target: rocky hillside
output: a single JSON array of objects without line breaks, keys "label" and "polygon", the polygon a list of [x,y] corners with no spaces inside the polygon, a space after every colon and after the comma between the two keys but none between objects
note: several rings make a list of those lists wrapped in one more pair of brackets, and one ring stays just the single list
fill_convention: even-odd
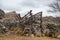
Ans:
[{"label": "rocky hillside", "polygon": [[47,17],[43,17],[43,24],[49,23],[50,24],[60,25],[60,17],[56,17],[48,16]]},{"label": "rocky hillside", "polygon": [[[18,32],[19,33],[20,32],[20,28],[22,28],[24,26],[24,24],[21,25],[20,21],[23,18],[20,16],[21,15],[15,12],[16,11],[8,12],[8,13],[6,13],[0,10],[0,13],[1,15],[0,15],[0,30],[4,31],[4,32],[11,32],[12,29],[14,31],[14,33],[17,33]],[[60,17],[52,17],[52,16],[50,16],[49,17],[47,16],[47,17],[42,17],[42,27],[43,27],[43,32],[44,32],[44,34],[48,35],[49,34],[50,36],[54,34],[55,35],[55,33],[60,32],[59,30],[60,30]],[[39,22],[40,20],[38,21]],[[36,30],[33,30],[36,31]],[[41,25],[39,24],[39,25]],[[47,33],[49,33],[47,34]],[[29,26],[28,26],[29,27]],[[19,30],[18,29],[19,29]],[[15,32],[16,31],[16,32]]]}]

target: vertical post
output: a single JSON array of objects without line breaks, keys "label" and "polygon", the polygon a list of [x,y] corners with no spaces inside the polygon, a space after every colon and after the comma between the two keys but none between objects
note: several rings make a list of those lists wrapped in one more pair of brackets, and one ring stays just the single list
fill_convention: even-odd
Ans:
[{"label": "vertical post", "polygon": [[17,16],[19,20],[20,23],[21,18],[20,14],[17,15],[19,16]]},{"label": "vertical post", "polygon": [[42,12],[40,12],[40,26],[42,29]]},{"label": "vertical post", "polygon": [[32,25],[32,10],[30,10],[30,25]]},{"label": "vertical post", "polygon": [[40,23],[41,33],[43,37],[43,32],[42,21],[42,12],[40,12]]}]

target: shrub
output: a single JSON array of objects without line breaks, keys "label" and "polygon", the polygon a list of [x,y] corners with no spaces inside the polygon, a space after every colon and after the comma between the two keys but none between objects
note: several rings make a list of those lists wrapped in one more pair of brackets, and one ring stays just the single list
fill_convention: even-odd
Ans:
[{"label": "shrub", "polygon": [[37,37],[41,37],[41,32],[37,32],[36,35]]},{"label": "shrub", "polygon": [[0,9],[0,18],[2,18],[5,14],[5,12],[4,11]]}]

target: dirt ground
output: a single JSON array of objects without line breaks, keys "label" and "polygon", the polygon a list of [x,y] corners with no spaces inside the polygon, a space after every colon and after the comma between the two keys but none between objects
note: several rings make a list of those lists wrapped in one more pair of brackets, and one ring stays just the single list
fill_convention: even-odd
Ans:
[{"label": "dirt ground", "polygon": [[5,35],[1,36],[0,34],[0,40],[60,40],[60,39],[56,38],[46,37],[28,37],[15,35],[3,36]]}]

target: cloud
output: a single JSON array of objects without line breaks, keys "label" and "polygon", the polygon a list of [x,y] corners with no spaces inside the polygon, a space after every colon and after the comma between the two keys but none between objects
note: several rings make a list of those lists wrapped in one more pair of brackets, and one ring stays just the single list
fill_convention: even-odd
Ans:
[{"label": "cloud", "polygon": [[52,2],[54,0],[25,0],[20,3],[19,4],[23,6],[34,7],[32,8],[37,8],[41,6],[44,6]]},{"label": "cloud", "polygon": [[0,9],[2,5],[0,3]]},{"label": "cloud", "polygon": [[43,6],[49,2],[48,0],[2,0],[1,2],[0,0],[1,3],[0,4],[2,5],[2,9],[7,10],[16,10],[17,11],[22,10],[26,8],[29,9],[33,9],[37,8],[35,9],[43,7],[45,7]]},{"label": "cloud", "polygon": [[[34,0],[26,0],[21,2],[21,3],[18,4],[21,5],[21,6],[30,7],[30,8],[38,8],[40,6],[40,4],[39,5],[37,1],[34,1]],[[41,5],[43,5],[41,4]]]},{"label": "cloud", "polygon": [[[21,15],[25,15],[26,13],[24,12],[27,12],[32,9],[34,14],[38,12],[43,11],[44,16],[47,15],[47,11],[45,11],[49,8],[45,5],[47,5],[52,2],[54,1],[52,0],[1,0],[0,3],[0,8],[6,11],[6,12],[9,11],[16,11],[21,13]],[[49,15],[49,14],[48,13],[48,15]]]},{"label": "cloud", "polygon": [[11,11],[10,10],[20,11],[21,9],[19,5],[18,6],[19,1],[15,0],[2,0],[0,4],[2,5],[2,7],[1,5],[2,9]]},{"label": "cloud", "polygon": [[0,9],[2,7],[1,0],[0,1]]},{"label": "cloud", "polygon": [[19,4],[19,5],[27,7],[35,7],[33,8],[38,7],[34,4],[36,3],[31,0],[26,0],[22,2]]}]

